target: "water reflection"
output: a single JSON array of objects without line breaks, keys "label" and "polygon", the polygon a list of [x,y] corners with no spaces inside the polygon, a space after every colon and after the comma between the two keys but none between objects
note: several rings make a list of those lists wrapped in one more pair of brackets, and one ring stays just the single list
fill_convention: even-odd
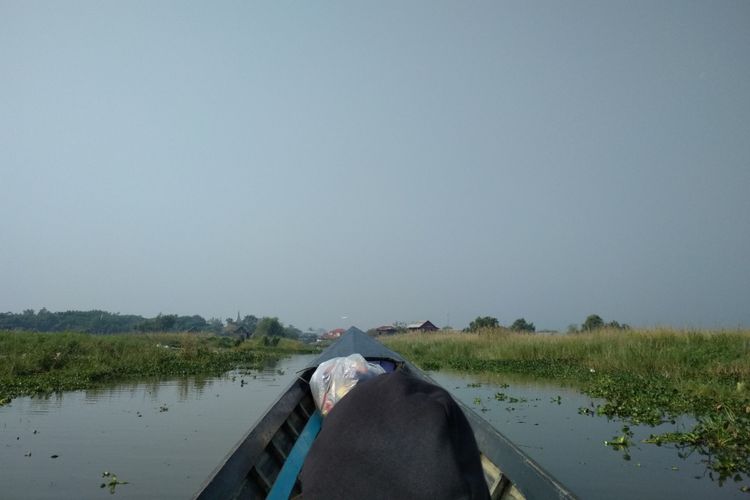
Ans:
[{"label": "water reflection", "polygon": [[473,409],[581,498],[607,498],[613,500],[629,498],[748,498],[739,488],[743,483],[728,483],[722,486],[708,479],[704,456],[679,453],[674,447],[652,445],[643,442],[652,434],[691,429],[696,422],[687,416],[655,427],[644,425],[629,425],[625,422],[596,415],[592,410],[603,401],[590,398],[574,389],[556,386],[550,383],[540,383],[526,377],[500,375],[480,376],[465,376],[447,372],[431,372],[431,376],[456,397]]},{"label": "water reflection", "polygon": [[45,397],[15,398],[9,406],[0,407],[0,478],[3,488],[1,498],[109,498],[109,490],[100,488],[103,471],[113,472],[128,485],[118,485],[115,495],[127,498],[189,498],[222,458],[273,402],[296,375],[314,356],[296,356],[267,366],[261,371],[240,370],[217,377],[191,377],[167,380],[154,379],[127,383],[101,389],[71,392]]},{"label": "water reflection", "polygon": [[[115,495],[127,498],[189,498],[224,456],[314,356],[296,356],[258,371],[240,370],[217,377],[200,377],[132,382],[102,389],[66,393],[40,398],[16,398],[10,406],[0,407],[0,482],[3,486],[1,498],[110,498],[109,490],[99,488],[105,469],[130,484],[117,486]],[[687,418],[657,427],[631,426],[624,432],[625,422],[600,417],[580,409],[593,409],[601,403],[575,390],[516,376],[469,377],[438,371],[430,375],[457,397],[476,411],[582,498],[748,498],[733,482],[721,487],[707,478],[703,455],[685,453],[681,458],[676,449],[642,443],[651,433],[690,429],[694,422]],[[629,446],[607,446],[604,442],[627,436]]]},{"label": "water reflection", "polygon": [[213,386],[215,382],[225,383],[232,378],[229,374],[220,376],[194,376],[175,379],[164,379],[140,380],[136,382],[125,382],[112,387],[89,389],[84,391],[84,401],[88,404],[95,404],[115,398],[121,398],[126,393],[131,397],[145,393],[153,401],[159,400],[159,395],[162,390],[176,391],[178,401],[183,401],[202,396],[205,391]]}]

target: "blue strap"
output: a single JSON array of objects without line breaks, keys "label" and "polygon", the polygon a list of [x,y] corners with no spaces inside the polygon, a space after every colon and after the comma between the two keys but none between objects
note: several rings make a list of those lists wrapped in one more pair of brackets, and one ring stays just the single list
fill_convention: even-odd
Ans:
[{"label": "blue strap", "polygon": [[268,494],[267,500],[287,500],[290,496],[307,454],[321,427],[322,417],[318,410],[314,411],[294,445],[280,471],[274,484]]}]

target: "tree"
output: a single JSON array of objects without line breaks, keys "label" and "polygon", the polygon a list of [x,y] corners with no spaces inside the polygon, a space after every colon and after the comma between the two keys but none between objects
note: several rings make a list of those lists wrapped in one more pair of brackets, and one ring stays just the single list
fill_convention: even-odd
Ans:
[{"label": "tree", "polygon": [[218,335],[222,332],[224,326],[222,321],[220,319],[216,318],[210,318],[207,322],[209,330]]},{"label": "tree", "polygon": [[263,317],[258,323],[255,333],[260,336],[280,337],[284,335],[284,328],[276,317]]},{"label": "tree", "polygon": [[157,331],[162,331],[164,332],[172,330],[175,324],[177,319],[177,315],[170,314],[166,315],[162,315],[160,312],[156,319],[156,327]]},{"label": "tree", "polygon": [[535,332],[535,327],[533,323],[528,323],[524,318],[520,318],[515,320],[513,324],[511,325],[510,330],[518,332]]},{"label": "tree", "polygon": [[580,328],[584,331],[590,331],[598,329],[604,327],[604,322],[602,318],[595,314],[593,314],[588,316]]},{"label": "tree", "polygon": [[486,328],[496,328],[500,327],[498,319],[490,316],[483,317],[478,317],[469,324],[468,331],[474,332]]},{"label": "tree", "polygon": [[240,325],[244,327],[252,335],[255,331],[259,322],[258,318],[253,315],[247,315],[240,321]]},{"label": "tree", "polygon": [[160,313],[156,318],[146,320],[136,325],[136,329],[142,332],[161,332],[172,331],[177,321],[177,315],[164,315]]},{"label": "tree", "polygon": [[174,331],[191,331],[196,332],[209,330],[209,325],[203,317],[199,315],[195,315],[191,316],[178,316],[173,327]]},{"label": "tree", "polygon": [[300,330],[292,325],[290,325],[284,328],[284,335],[285,337],[295,339],[299,339],[302,334],[301,330]]},{"label": "tree", "polygon": [[618,322],[614,320],[606,324],[606,327],[610,329],[625,330],[631,329],[629,325],[625,323],[621,324]]}]

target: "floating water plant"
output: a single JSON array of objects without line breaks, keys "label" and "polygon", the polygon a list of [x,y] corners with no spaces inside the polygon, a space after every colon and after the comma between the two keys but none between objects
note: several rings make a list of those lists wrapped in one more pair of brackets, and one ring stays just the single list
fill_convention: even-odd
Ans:
[{"label": "floating water plant", "polygon": [[107,482],[101,483],[100,488],[108,487],[111,494],[114,494],[118,485],[130,484],[126,481],[119,480],[115,474],[106,471],[101,474],[103,478],[107,479]]},{"label": "floating water plant", "polygon": [[623,451],[623,459],[627,461],[631,460],[630,451],[630,447],[632,444],[633,433],[628,425],[624,425],[622,428],[623,435],[613,437],[612,440],[604,441],[605,446],[610,446],[614,450],[619,451]]},{"label": "floating water plant", "polygon": [[[482,335],[453,332],[425,335],[408,334],[383,339],[387,345],[417,364],[447,367],[460,372],[501,374],[516,373],[580,388],[586,395],[606,400],[594,409],[578,408],[578,414],[616,418],[634,424],[658,425],[664,423],[675,423],[679,416],[688,415],[696,419],[695,427],[682,433],[668,433],[653,437],[645,442],[656,444],[669,443],[675,445],[680,453],[698,453],[707,465],[710,477],[721,481],[750,474],[750,330],[714,332],[661,329],[656,330],[604,331],[559,336],[519,335],[501,329]],[[498,400],[507,401],[507,395],[499,393]],[[561,403],[561,398],[552,398],[552,403]],[[616,438],[607,443],[619,444]]]},{"label": "floating water plant", "polygon": [[750,416],[744,411],[737,413],[723,406],[709,415],[699,417],[698,422],[692,430],[685,432],[674,432],[657,435],[651,435],[645,442],[657,445],[672,444],[677,448],[681,457],[685,458],[694,453],[701,455],[709,471],[709,477],[716,479],[721,483],[731,478],[736,481],[743,479],[740,473],[750,476]]},{"label": "floating water plant", "polygon": [[3,361],[0,365],[0,406],[8,404],[12,398],[23,395],[45,394],[92,388],[128,378],[177,375],[208,374],[220,374],[241,366],[259,368],[285,355],[296,353],[311,352],[311,348],[284,338],[271,346],[263,346],[261,342],[246,342],[236,345],[224,345],[223,340],[211,335],[184,334],[114,335],[109,336],[59,332],[51,333],[7,332],[0,331],[0,350],[3,354]]}]

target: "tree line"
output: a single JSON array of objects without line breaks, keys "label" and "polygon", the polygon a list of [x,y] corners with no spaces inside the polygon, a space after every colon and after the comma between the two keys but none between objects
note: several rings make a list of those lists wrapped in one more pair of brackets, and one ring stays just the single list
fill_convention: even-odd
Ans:
[{"label": "tree line", "polygon": [[568,333],[573,333],[584,332],[602,329],[629,330],[630,326],[626,323],[620,323],[616,321],[605,322],[599,315],[591,313],[581,325],[580,328],[575,324],[568,326]]},{"label": "tree line", "polygon": [[252,336],[257,330],[258,335],[281,337],[299,338],[302,333],[292,325],[285,326],[276,318],[259,318],[253,315],[247,315],[243,318],[221,320],[217,318],[206,319],[199,315],[160,314],[152,318],[136,315],[113,313],[101,310],[52,312],[43,307],[38,311],[27,309],[20,313],[0,313],[0,330],[18,330],[44,332],[74,331],[95,334],[101,334],[163,332],[204,332],[218,334],[232,334],[236,332],[245,336]]},{"label": "tree line", "polygon": [[[499,323],[497,318],[489,316],[481,316],[470,322],[469,326],[463,331],[475,332],[481,329],[492,328],[500,328],[504,326]],[[523,332],[535,332],[536,328],[534,324],[525,320],[524,318],[519,318],[506,328],[512,331]]]},{"label": "tree line", "polygon": [[[497,318],[489,316],[479,316],[469,324],[469,326],[463,331],[475,332],[481,329],[489,328],[507,328],[512,331],[533,333],[537,330],[533,322],[528,322],[525,318],[519,318],[507,327],[500,324]],[[605,322],[598,314],[590,314],[581,325],[580,328],[576,324],[568,326],[568,333],[573,333],[591,331],[605,328],[610,329],[626,330],[631,328],[628,324],[622,323],[615,321]]]}]

